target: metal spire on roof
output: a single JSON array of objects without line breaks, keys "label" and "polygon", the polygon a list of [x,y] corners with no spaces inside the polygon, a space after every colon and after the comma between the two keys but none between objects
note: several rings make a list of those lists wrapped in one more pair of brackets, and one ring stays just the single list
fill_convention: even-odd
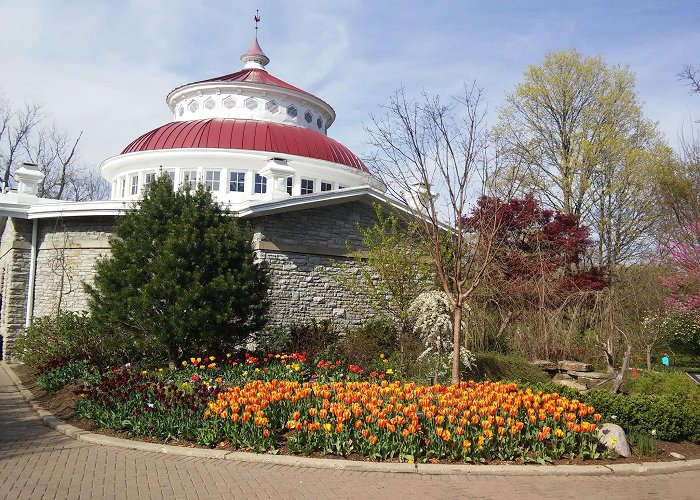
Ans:
[{"label": "metal spire on roof", "polygon": [[244,69],[263,69],[270,61],[261,49],[257,40],[258,24],[260,22],[261,18],[257,9],[253,19],[255,23],[255,38],[250,48],[240,58],[243,63],[244,61]]}]

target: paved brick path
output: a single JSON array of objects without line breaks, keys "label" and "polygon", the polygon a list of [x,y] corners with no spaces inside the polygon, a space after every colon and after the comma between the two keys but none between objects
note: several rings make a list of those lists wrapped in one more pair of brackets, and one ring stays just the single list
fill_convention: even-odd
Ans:
[{"label": "paved brick path", "polygon": [[700,475],[697,471],[644,477],[558,477],[542,476],[524,477],[461,475],[438,476],[344,471],[164,455],[90,444],[73,440],[43,425],[0,366],[0,498],[24,499],[65,498],[132,498],[141,500],[155,498],[346,498],[351,499],[394,498],[545,498],[554,499],[577,498],[648,498],[683,499],[700,498]]}]

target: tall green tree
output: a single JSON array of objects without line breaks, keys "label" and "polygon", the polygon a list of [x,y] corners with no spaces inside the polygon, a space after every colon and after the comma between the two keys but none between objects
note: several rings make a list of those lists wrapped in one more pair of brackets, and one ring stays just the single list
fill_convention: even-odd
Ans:
[{"label": "tall green tree", "polygon": [[499,115],[499,123],[495,134],[502,158],[511,166],[510,171],[517,172],[522,193],[533,192],[548,207],[574,215],[593,230],[599,243],[597,263],[611,272],[616,265],[635,258],[644,246],[642,242],[653,222],[654,210],[651,193],[650,166],[671,156],[671,151],[665,146],[655,124],[644,118],[635,91],[635,79],[628,67],[608,66],[601,57],[585,57],[573,50],[549,53],[540,66],[530,66],[524,74],[524,80],[508,95]]},{"label": "tall green tree", "polygon": [[94,286],[86,286],[91,314],[101,328],[123,337],[136,346],[164,357],[173,365],[183,356],[205,350],[220,352],[238,345],[263,326],[268,305],[267,295],[268,279],[264,268],[256,262],[251,246],[251,231],[238,225],[237,220],[212,200],[212,196],[200,185],[195,192],[183,188],[174,193],[171,180],[166,176],[159,176],[141,201],[118,220],[110,240],[111,256],[98,262]]}]

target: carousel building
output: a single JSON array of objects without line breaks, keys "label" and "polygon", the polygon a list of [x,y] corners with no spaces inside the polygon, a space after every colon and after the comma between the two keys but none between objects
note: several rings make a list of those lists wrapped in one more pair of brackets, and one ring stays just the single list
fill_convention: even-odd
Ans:
[{"label": "carousel building", "polygon": [[88,302],[81,283],[93,280],[95,261],[109,252],[109,238],[116,216],[137,203],[158,175],[169,175],[176,187],[201,183],[235,215],[250,222],[254,233],[253,247],[259,258],[267,262],[272,278],[270,324],[279,326],[329,319],[341,329],[361,323],[371,312],[337,286],[329,277],[335,262],[348,258],[352,250],[363,249],[358,227],[374,224],[374,203],[407,209],[386,197],[384,184],[372,175],[359,157],[326,134],[336,118],[334,109],[323,100],[272,75],[265,69],[269,61],[256,39],[241,57],[243,68],[235,73],[183,85],[169,92],[166,99],[174,120],[138,137],[119,154],[102,162],[101,173],[112,187],[109,201],[73,202],[44,199],[35,194],[43,176],[35,166],[25,164],[14,173],[18,189],[0,194],[0,327],[3,358],[12,358],[13,339],[37,317],[55,314],[60,310],[84,310]]}]

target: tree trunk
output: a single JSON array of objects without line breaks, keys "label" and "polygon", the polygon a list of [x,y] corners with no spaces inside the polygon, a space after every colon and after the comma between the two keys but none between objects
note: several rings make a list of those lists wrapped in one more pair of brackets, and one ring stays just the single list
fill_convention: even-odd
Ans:
[{"label": "tree trunk", "polygon": [[496,341],[500,343],[501,336],[509,325],[512,318],[513,318],[514,314],[512,310],[509,310],[504,317],[502,317],[500,324],[495,336]]},{"label": "tree trunk", "polygon": [[624,377],[629,367],[629,362],[630,360],[632,347],[628,344],[627,348],[624,355],[621,369],[620,369],[615,378],[610,392],[614,394],[619,393],[619,392],[624,380]]},{"label": "tree trunk", "polygon": [[614,358],[612,348],[612,340],[608,337],[607,341],[600,344],[603,351],[604,357],[606,362],[606,366],[609,374],[614,378],[618,375],[614,365]]},{"label": "tree trunk", "polygon": [[462,332],[461,327],[462,311],[461,304],[459,304],[454,307],[453,316],[453,358],[451,384],[458,384],[460,380],[460,352]]},{"label": "tree trunk", "polygon": [[647,345],[646,348],[646,354],[647,370],[651,370],[652,369],[651,364],[651,357],[652,349],[653,345]]}]

